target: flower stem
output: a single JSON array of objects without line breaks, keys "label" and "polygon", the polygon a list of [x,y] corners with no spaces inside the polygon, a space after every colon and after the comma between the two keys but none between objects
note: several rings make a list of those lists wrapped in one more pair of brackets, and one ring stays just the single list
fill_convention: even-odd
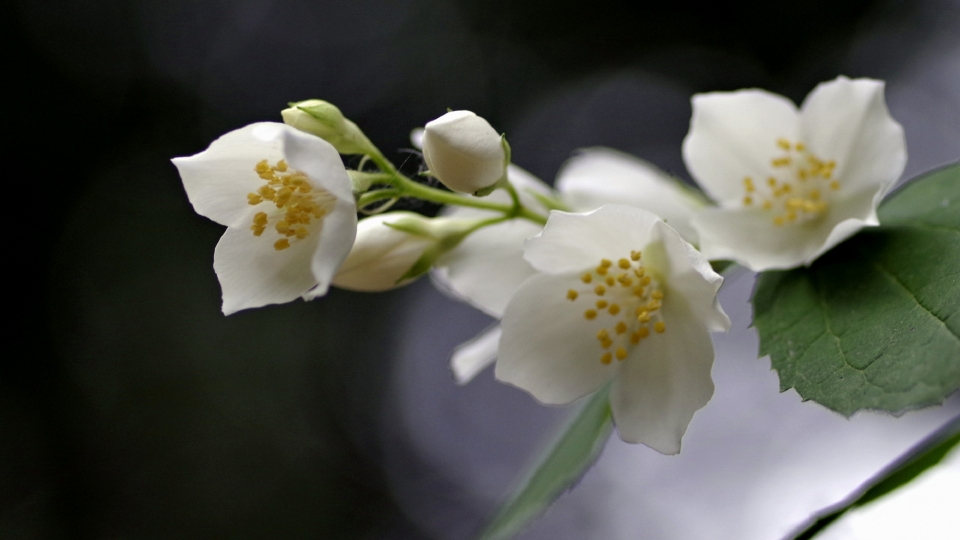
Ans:
[{"label": "flower stem", "polygon": [[[507,188],[514,200],[513,204],[498,203],[464,196],[431,187],[415,182],[399,172],[385,172],[373,181],[386,184],[392,187],[367,192],[361,195],[358,201],[358,207],[361,208],[378,201],[400,196],[412,197],[442,204],[463,206],[503,213],[505,218],[516,218],[525,219],[542,225],[547,222],[545,217],[523,206],[516,195],[515,189],[511,186]],[[370,157],[376,164],[376,158]]]}]

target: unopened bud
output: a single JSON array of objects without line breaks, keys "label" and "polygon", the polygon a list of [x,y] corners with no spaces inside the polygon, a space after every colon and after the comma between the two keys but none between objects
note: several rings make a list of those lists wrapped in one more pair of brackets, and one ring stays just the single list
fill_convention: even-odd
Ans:
[{"label": "unopened bud", "polygon": [[414,213],[400,211],[368,217],[359,221],[355,242],[351,251],[332,282],[335,286],[352,290],[372,292],[387,290],[407,284],[426,272],[439,256],[456,246],[472,227],[473,222],[448,218],[429,218]]},{"label": "unopened bud", "polygon": [[327,141],[341,154],[370,154],[373,146],[356,124],[345,118],[341,111],[334,104],[321,100],[314,99],[289,104],[292,106],[280,112],[285,123],[298,130],[315,135]]},{"label": "unopened bud", "polygon": [[452,111],[426,124],[422,139],[423,156],[431,174],[453,191],[473,194],[491,187],[505,175],[506,154],[501,137],[486,120],[469,111]]}]

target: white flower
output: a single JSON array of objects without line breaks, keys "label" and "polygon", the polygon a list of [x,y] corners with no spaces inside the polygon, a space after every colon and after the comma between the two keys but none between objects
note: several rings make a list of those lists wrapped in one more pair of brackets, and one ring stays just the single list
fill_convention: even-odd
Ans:
[{"label": "white flower", "polygon": [[879,80],[839,78],[817,86],[807,97],[799,110],[788,99],[757,89],[694,95],[691,128],[683,143],[683,154],[688,170],[720,207],[706,210],[694,217],[693,226],[699,232],[701,249],[708,259],[733,259],[755,271],[789,268],[808,264],[865,226],[877,226],[876,207],[900,175],[907,161],[903,128],[891,118],[883,99],[884,84]]},{"label": "white flower", "polygon": [[495,184],[504,174],[506,156],[501,137],[486,120],[469,111],[460,111],[450,112],[426,124],[422,139],[423,158],[432,174],[451,190],[466,193],[475,193]]},{"label": "white flower", "polygon": [[242,309],[290,301],[299,297],[309,300],[326,293],[332,277],[350,250],[356,231],[356,210],[349,179],[336,150],[323,140],[278,123],[256,123],[228,133],[214,141],[207,150],[193,156],[174,159],[190,201],[197,212],[228,227],[215,250],[214,265],[223,293],[223,312],[228,315]]},{"label": "white flower", "polygon": [[[592,148],[582,150],[564,164],[557,178],[557,193],[522,169],[512,165],[508,168],[509,179],[516,186],[523,204],[545,214],[546,209],[532,194],[556,198],[571,210],[579,212],[593,210],[607,203],[627,204],[652,211],[664,218],[689,241],[695,241],[695,233],[689,224],[691,216],[706,203],[703,199],[648,162],[608,148]],[[523,281],[536,273],[523,257],[523,242],[539,233],[543,228],[529,221],[514,220],[482,229],[470,235],[455,249],[439,260],[432,274],[438,286],[492,316],[499,318],[511,297]],[[493,327],[485,334],[457,349],[451,359],[451,366],[456,382],[463,384],[495,360],[499,328]],[[491,217],[493,213],[458,207],[446,209],[445,215],[461,217]],[[506,192],[498,191],[487,198],[507,204],[510,200]]]},{"label": "white flower", "polygon": [[715,352],[708,332],[726,330],[731,323],[716,299],[722,278],[712,270],[706,259],[674,230],[649,211],[621,205],[607,205],[585,215],[553,211],[541,235],[526,242],[523,256],[538,271],[517,290],[504,311],[495,377],[527,391],[545,404],[565,404],[598,390],[612,381],[610,399],[614,419],[623,441],[643,443],[665,454],[678,453],[681,438],[694,412],[708,403],[714,389],[710,373]]}]

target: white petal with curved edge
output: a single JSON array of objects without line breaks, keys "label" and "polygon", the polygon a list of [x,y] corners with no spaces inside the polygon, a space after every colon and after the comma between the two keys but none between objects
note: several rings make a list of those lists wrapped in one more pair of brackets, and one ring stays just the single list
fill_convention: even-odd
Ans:
[{"label": "white petal with curved edge", "polygon": [[705,405],[713,395],[714,385],[711,376],[714,353],[713,345],[708,331],[691,312],[691,308],[678,302],[665,302],[661,312],[667,330],[662,334],[653,334],[642,342],[623,363],[611,390],[610,401],[614,419],[623,441],[644,444],[664,454],[680,453],[681,439],[694,413]]},{"label": "white petal with curved edge", "polygon": [[724,278],[713,270],[705,256],[680,237],[679,233],[663,222],[658,222],[654,229],[654,237],[659,239],[663,251],[664,279],[668,297],[663,302],[669,302],[671,298],[680,297],[691,306],[691,312],[694,317],[703,322],[709,331],[727,331],[732,323],[720,305],[717,295]]},{"label": "white petal with curved edge", "polygon": [[836,161],[835,177],[842,183],[839,195],[875,186],[882,186],[885,193],[897,180],[905,167],[907,156],[903,128],[891,117],[884,100],[884,82],[875,80],[839,77],[833,81],[819,84],[806,98],[801,109],[801,121],[805,140],[811,151],[821,159]]},{"label": "white petal with curved edge", "polygon": [[349,202],[336,198],[333,209],[322,218],[319,232],[319,240],[309,266],[317,286],[302,294],[305,300],[311,300],[326,293],[333,278],[339,268],[348,255],[355,240],[357,227],[356,207],[351,196]]},{"label": "white petal with curved edge", "polygon": [[694,218],[693,223],[700,236],[700,250],[708,260],[734,260],[754,271],[789,268],[800,265],[822,242],[824,238],[817,238],[817,228],[795,227],[791,226],[775,227],[769,214],[760,210],[738,210],[706,209]]},{"label": "white petal with curved edge", "polygon": [[223,135],[211,143],[207,149],[192,156],[173,159],[183,182],[188,197],[196,212],[226,226],[237,225],[247,220],[250,210],[247,195],[264,185],[254,169],[258,162],[265,159],[274,164],[283,158],[282,143],[279,137],[265,138],[256,135],[284,124],[264,123],[251,124]]},{"label": "white petal with curved edge", "polygon": [[596,338],[597,332],[610,322],[601,316],[592,321],[584,319],[584,309],[593,306],[583,300],[570,302],[566,297],[566,292],[581,285],[576,275],[559,276],[539,274],[527,280],[516,293],[504,313],[501,324],[502,330],[495,372],[497,379],[523,389],[545,404],[562,404],[571,402],[601,388],[614,376],[619,366],[617,362],[605,365],[599,360],[603,352]]},{"label": "white petal with curved edge", "polygon": [[223,303],[222,310],[226,316],[240,310],[291,301],[303,295],[317,283],[311,269],[311,261],[320,238],[315,227],[304,240],[293,240],[289,248],[278,252],[273,246],[277,237],[269,227],[262,237],[255,237],[247,227],[229,227],[216,246],[214,257],[214,268],[222,288]]},{"label": "white petal with curved edge", "polygon": [[745,177],[766,178],[771,172],[771,159],[777,156],[778,150],[776,143],[779,138],[796,140],[800,132],[800,121],[795,105],[784,97],[764,91],[752,89],[730,92],[699,94],[692,97],[693,112],[689,131],[683,142],[682,148],[684,161],[690,173],[710,196],[721,204],[738,204],[743,196],[743,181]]},{"label": "white petal with curved edge", "polygon": [[282,130],[278,136],[282,135],[284,155],[290,166],[305,173],[317,187],[321,188],[342,201],[353,203],[354,199],[350,179],[344,167],[340,156],[333,146],[318,137],[304,133],[283,124],[276,124]]},{"label": "white petal with curved edge", "polygon": [[[734,260],[756,272],[774,269],[788,269],[804,264],[809,264],[827,250],[856,232],[850,220],[858,220],[862,226],[877,224],[873,201],[876,192],[865,191],[833,202],[827,215],[821,221],[802,225],[773,226],[771,215],[759,209],[741,210],[706,209],[694,218],[693,224],[698,230],[701,239],[700,250],[708,260]],[[834,230],[841,223],[845,224],[834,235]]]},{"label": "white petal with curved edge", "polygon": [[502,332],[501,327],[497,324],[484,331],[469,341],[462,344],[455,349],[452,355],[450,367],[456,383],[462,385],[467,383],[496,360],[498,347]]},{"label": "white petal with curved edge", "polygon": [[689,241],[696,241],[696,233],[689,223],[692,215],[706,204],[705,200],[695,195],[692,189],[683,187],[680,180],[672,178],[652,164],[632,156],[607,148],[590,148],[581,150],[563,165],[557,177],[556,188],[573,211],[580,212],[596,209],[605,204],[623,204],[648,210],[660,216]]},{"label": "white petal with curved edge", "polygon": [[845,199],[835,202],[831,211],[832,226],[819,249],[812,253],[803,261],[804,265],[809,265],[823,254],[858,232],[861,228],[880,225],[876,211],[880,198],[886,189],[876,186],[873,190],[864,190],[859,193],[850,195]]},{"label": "white petal with curved edge", "polygon": [[459,299],[464,300],[489,315],[499,318],[516,289],[535,272],[523,257],[524,241],[538,234],[542,230],[537,224],[523,220],[514,220],[480,229],[467,236],[457,247],[441,257],[435,265],[431,273],[440,290],[451,293]]},{"label": "white petal with curved edge", "polygon": [[524,250],[524,257],[536,270],[550,274],[577,272],[596,266],[602,258],[613,259],[630,256],[631,250],[643,250],[649,241],[654,224],[660,221],[656,215],[639,208],[610,204],[588,213],[580,214],[552,211],[547,224],[540,235],[528,241]]}]

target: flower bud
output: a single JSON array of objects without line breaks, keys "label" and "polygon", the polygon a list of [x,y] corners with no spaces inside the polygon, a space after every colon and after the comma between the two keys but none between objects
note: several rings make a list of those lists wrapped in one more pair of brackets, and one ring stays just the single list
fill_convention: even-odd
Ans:
[{"label": "flower bud", "polygon": [[432,175],[453,191],[472,194],[494,185],[505,175],[506,154],[501,137],[486,120],[469,111],[452,111],[426,124],[422,140],[423,157]]},{"label": "flower bud", "polygon": [[439,257],[457,245],[476,226],[476,220],[469,220],[446,218],[428,218],[415,213],[399,211],[367,217],[358,223],[356,238],[352,249],[331,283],[345,289],[370,292],[383,291],[407,284],[426,272]]},{"label": "flower bud", "polygon": [[281,113],[284,123],[298,130],[315,135],[327,141],[341,154],[371,154],[372,145],[356,124],[344,117],[342,113],[335,105],[322,100],[312,99],[291,104],[290,108],[284,109]]}]

